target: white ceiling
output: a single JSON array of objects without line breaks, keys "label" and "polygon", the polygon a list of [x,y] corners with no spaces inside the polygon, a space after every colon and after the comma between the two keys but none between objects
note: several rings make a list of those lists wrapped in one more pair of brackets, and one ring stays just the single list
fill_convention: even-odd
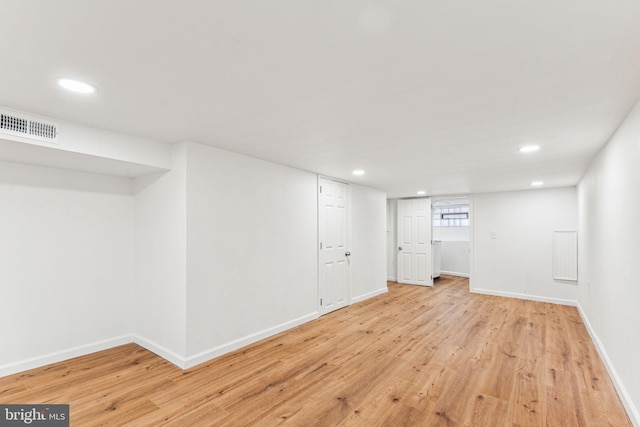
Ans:
[{"label": "white ceiling", "polygon": [[[0,105],[20,110],[169,142],[190,140],[386,190],[390,197],[413,196],[421,189],[432,195],[524,189],[534,180],[543,180],[546,186],[576,185],[594,153],[604,144],[640,96],[640,2],[636,0],[464,0],[454,1],[416,0],[372,1],[228,0],[224,1],[168,0],[3,0],[0,21]],[[55,84],[56,76],[76,77],[94,83],[100,91],[92,97],[78,97],[61,91]],[[519,146],[531,143],[543,146],[539,152],[526,156],[516,151]],[[355,167],[367,170],[364,177],[350,176]]]}]

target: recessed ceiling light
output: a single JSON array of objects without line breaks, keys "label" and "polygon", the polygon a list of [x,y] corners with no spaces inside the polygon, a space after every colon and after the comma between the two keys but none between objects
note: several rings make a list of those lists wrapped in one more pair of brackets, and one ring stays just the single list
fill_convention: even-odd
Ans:
[{"label": "recessed ceiling light", "polygon": [[422,191],[417,191],[417,194],[420,195],[425,195],[426,193],[426,191],[420,190]]},{"label": "recessed ceiling light", "polygon": [[542,181],[533,181],[530,185],[534,187],[541,186],[544,184]]},{"label": "recessed ceiling light", "polygon": [[363,176],[365,173],[365,171],[361,169],[355,169],[357,170],[353,170],[352,174],[355,176]]},{"label": "recessed ceiling light", "polygon": [[520,147],[518,151],[519,151],[522,153],[529,153],[537,151],[541,148],[540,147],[539,145],[529,145],[521,147]]},{"label": "recessed ceiling light", "polygon": [[95,93],[98,89],[96,87],[88,83],[81,81],[73,79],[65,78],[59,78],[57,81],[60,86],[70,91],[78,93],[87,94]]}]

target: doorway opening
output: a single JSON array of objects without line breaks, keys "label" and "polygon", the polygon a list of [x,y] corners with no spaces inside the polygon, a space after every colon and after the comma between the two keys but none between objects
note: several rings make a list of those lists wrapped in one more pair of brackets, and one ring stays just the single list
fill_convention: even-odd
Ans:
[{"label": "doorway opening", "polygon": [[433,197],[432,210],[432,216],[434,251],[439,251],[434,258],[440,265],[434,265],[434,278],[442,274],[470,278],[471,224],[471,211],[470,198],[467,196]]},{"label": "doorway opening", "polygon": [[410,223],[409,219],[402,220],[401,215],[402,207],[409,200],[429,200],[430,211],[428,225],[431,243],[430,248],[430,274],[437,285],[440,274],[468,278],[471,282],[472,270],[472,218],[472,198],[468,195],[458,195],[454,196],[438,196],[430,198],[414,199],[387,199],[387,277],[389,281],[402,282],[401,275],[405,274],[406,266],[400,265],[399,256],[401,246],[405,250],[402,242],[408,238],[401,223]]}]

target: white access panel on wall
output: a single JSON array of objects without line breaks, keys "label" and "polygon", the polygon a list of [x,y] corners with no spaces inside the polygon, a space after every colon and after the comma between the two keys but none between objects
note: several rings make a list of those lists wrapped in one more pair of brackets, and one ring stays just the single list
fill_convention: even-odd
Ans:
[{"label": "white access panel on wall", "polygon": [[319,222],[319,277],[320,313],[324,314],[349,305],[350,282],[349,261],[350,253],[347,249],[349,234],[348,223],[349,195],[349,188],[348,184],[343,183],[320,177],[318,191],[319,210],[318,214]]},{"label": "white access panel on wall", "polygon": [[557,280],[561,280],[578,281],[578,261],[577,250],[578,246],[577,235],[577,231],[573,230],[555,230],[553,238],[553,278]]},{"label": "white access panel on wall", "polygon": [[431,223],[432,211],[430,198],[398,200],[397,223],[398,230],[397,241],[397,282],[401,283],[428,286],[433,286],[432,271],[432,248],[431,235],[432,230]]}]

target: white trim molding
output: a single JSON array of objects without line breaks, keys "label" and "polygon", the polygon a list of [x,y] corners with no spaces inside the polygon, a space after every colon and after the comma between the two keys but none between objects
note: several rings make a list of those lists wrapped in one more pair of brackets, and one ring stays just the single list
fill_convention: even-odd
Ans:
[{"label": "white trim molding", "polygon": [[133,342],[131,334],[123,336],[116,337],[64,350],[43,355],[8,364],[0,366],[0,377],[2,377],[56,363],[77,357],[83,356]]},{"label": "white trim molding", "polygon": [[468,278],[471,276],[467,273],[465,273],[453,272],[441,270],[441,275],[446,275],[460,277]]},{"label": "white trim molding", "polygon": [[551,303],[576,307],[590,336],[591,339],[603,362],[630,419],[635,427],[640,427],[640,412],[633,402],[622,380],[618,374],[604,346],[592,327],[590,321],[578,301],[544,297],[524,294],[480,289],[471,289],[470,292],[475,293],[503,297],[512,298]]},{"label": "white trim molding", "polygon": [[140,336],[134,334],[132,337],[132,341],[137,344],[149,351],[168,361],[176,366],[181,369],[186,369],[186,361],[184,357],[164,347],[153,341]]},{"label": "white trim molding", "polygon": [[212,359],[236,350],[248,345],[259,341],[318,318],[321,315],[317,311],[298,318],[260,331],[201,352],[186,358],[183,369],[187,369],[208,361]]},{"label": "white trim molding", "polygon": [[512,298],[534,301],[540,302],[544,302],[562,305],[572,306],[576,306],[578,305],[576,301],[557,298],[554,298],[532,295],[501,291],[490,290],[474,288],[475,289],[470,289],[470,292],[480,294]]},{"label": "white trim molding", "polygon": [[592,326],[586,314],[578,302],[577,308],[588,332],[606,368],[631,421],[635,427],[640,427],[640,412],[633,402],[622,380],[619,376],[601,341]]},{"label": "white trim molding", "polygon": [[388,292],[388,289],[389,288],[385,287],[353,298],[352,297],[351,304],[354,304],[368,299],[376,296],[384,294]]}]

